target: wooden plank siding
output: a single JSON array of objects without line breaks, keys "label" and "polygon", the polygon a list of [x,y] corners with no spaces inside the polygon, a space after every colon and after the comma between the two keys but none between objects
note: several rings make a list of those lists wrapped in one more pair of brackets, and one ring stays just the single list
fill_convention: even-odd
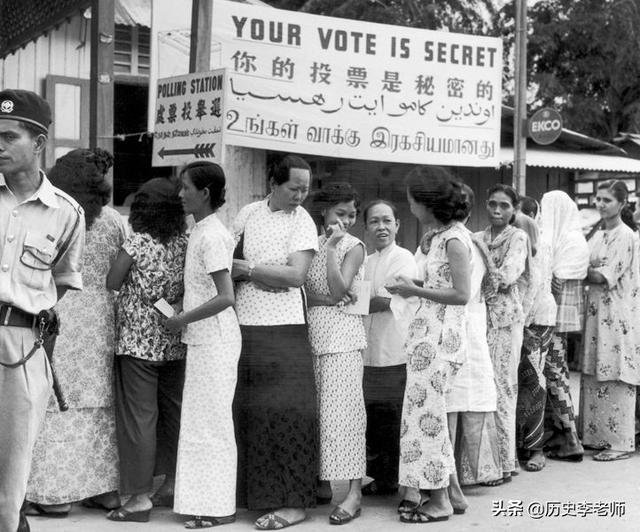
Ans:
[{"label": "wooden plank siding", "polygon": [[[77,15],[64,22],[46,34],[41,36],[0,61],[0,88],[19,88],[33,91],[39,94],[44,95],[44,81],[48,74],[89,79],[90,71],[90,27],[84,28],[89,23],[81,15]],[[87,43],[80,47],[85,35]]]}]

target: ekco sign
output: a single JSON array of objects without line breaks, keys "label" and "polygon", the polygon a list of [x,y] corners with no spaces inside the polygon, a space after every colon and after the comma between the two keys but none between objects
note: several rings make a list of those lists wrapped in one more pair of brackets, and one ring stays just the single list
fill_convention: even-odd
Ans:
[{"label": "ekco sign", "polygon": [[551,108],[544,108],[537,111],[528,121],[528,131],[529,135],[537,144],[544,145],[549,145],[559,138],[562,131],[563,124],[561,115],[555,110]]},{"label": "ekco sign", "polygon": [[214,0],[212,41],[221,43],[221,66],[226,68],[224,140],[226,144],[337,157],[414,163],[465,166],[496,166],[499,161],[501,108],[502,41],[498,38],[433,31],[320,16],[222,0]]}]

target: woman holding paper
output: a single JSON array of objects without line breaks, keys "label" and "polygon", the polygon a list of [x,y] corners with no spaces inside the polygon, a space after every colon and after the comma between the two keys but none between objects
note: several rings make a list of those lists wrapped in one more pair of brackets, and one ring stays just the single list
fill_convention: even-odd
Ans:
[{"label": "woman holding paper", "polygon": [[[340,525],[361,516],[361,483],[366,471],[366,414],[362,389],[363,369],[362,350],[367,346],[361,315],[349,313],[343,302],[354,281],[361,281],[364,273],[363,264],[366,252],[362,242],[348,233],[358,215],[359,197],[349,185],[339,185],[319,192],[313,203],[320,208],[323,216],[325,233],[319,237],[319,251],[312,261],[305,284],[309,305],[308,317],[310,342],[314,356],[314,368],[318,405],[320,443],[319,478],[321,482],[318,495],[319,502],[331,502],[331,480],[350,479],[349,491],[346,498],[335,508],[330,517],[330,523]],[[363,300],[368,302],[368,290]]]},{"label": "woman holding paper", "polygon": [[467,352],[466,312],[465,306],[470,296],[470,265],[472,254],[471,237],[461,221],[467,218],[468,212],[461,185],[444,169],[437,167],[417,167],[407,175],[407,195],[411,211],[426,229],[420,245],[425,258],[422,282],[417,282],[404,275],[397,276],[395,283],[387,287],[389,292],[404,297],[419,297],[419,306],[410,325],[406,345],[408,355],[406,388],[402,416],[400,447],[399,484],[406,487],[400,518],[402,522],[417,523],[446,520],[455,512],[448,495],[450,476],[456,474],[454,455],[448,429],[446,395],[458,370],[465,360]]},{"label": "woman holding paper", "polygon": [[185,523],[186,529],[205,528],[235,522],[237,452],[232,415],[232,406],[237,378],[237,368],[241,347],[241,335],[233,305],[235,301],[231,273],[235,243],[233,237],[218,218],[216,212],[225,202],[225,177],[223,169],[215,163],[203,161],[190,163],[181,171],[182,189],[180,193],[185,212],[193,215],[196,223],[189,237],[184,273],[185,293],[182,313],[167,320],[166,327],[175,332],[182,330],[182,342],[187,344],[187,358],[177,465],[174,512],[194,516]]},{"label": "woman holding paper", "polygon": [[[181,344],[179,335],[168,331],[164,326],[165,317],[153,305],[162,299],[171,304],[179,304],[183,294],[183,275],[186,247],[184,213],[175,183],[165,178],[156,178],[145,183],[135,195],[129,219],[133,232],[124,243],[107,276],[107,288],[119,291],[116,307],[115,383],[117,440],[120,457],[121,493],[132,495],[123,506],[106,515],[109,520],[147,522],[152,506],[172,506],[184,371],[185,346]],[[165,474],[165,481],[152,498],[147,495],[153,488],[154,474]]]}]

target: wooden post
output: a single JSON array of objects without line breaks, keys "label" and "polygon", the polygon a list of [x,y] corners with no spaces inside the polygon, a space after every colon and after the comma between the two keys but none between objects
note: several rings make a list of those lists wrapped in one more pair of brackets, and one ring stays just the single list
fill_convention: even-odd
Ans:
[{"label": "wooden post", "polygon": [[515,0],[516,4],[515,66],[515,98],[514,121],[514,141],[513,185],[521,196],[526,194],[526,119],[527,115],[526,106],[527,76],[527,8],[526,0]]},{"label": "wooden post", "polygon": [[114,27],[115,0],[91,0],[91,46],[90,79],[90,120],[89,143],[91,147],[100,147],[113,153],[114,96],[114,75],[113,71],[114,43],[115,38]]},{"label": "wooden post", "polygon": [[[266,193],[266,150],[253,149],[233,146],[226,146],[224,156],[224,168],[227,181],[227,189],[226,202],[218,213],[222,221],[229,227],[240,208],[249,203],[263,198]],[[191,42],[189,68],[189,72],[198,72],[210,70],[211,43],[213,0],[192,0]]]}]

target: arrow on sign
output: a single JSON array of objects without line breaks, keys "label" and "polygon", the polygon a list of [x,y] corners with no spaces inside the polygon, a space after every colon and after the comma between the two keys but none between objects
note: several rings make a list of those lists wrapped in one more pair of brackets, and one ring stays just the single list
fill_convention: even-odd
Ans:
[{"label": "arrow on sign", "polygon": [[162,147],[158,154],[163,160],[165,156],[188,155],[192,155],[196,158],[203,158],[207,157],[214,158],[213,149],[216,143],[200,143],[202,144],[197,144],[192,148],[170,149],[166,149]]}]

